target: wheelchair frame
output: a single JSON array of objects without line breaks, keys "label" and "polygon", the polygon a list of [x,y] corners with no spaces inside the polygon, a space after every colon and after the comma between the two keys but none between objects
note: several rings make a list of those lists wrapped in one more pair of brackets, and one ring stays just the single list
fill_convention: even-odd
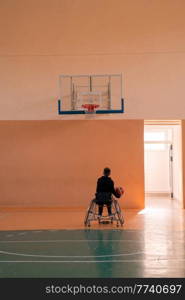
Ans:
[{"label": "wheelchair frame", "polygon": [[[124,220],[119,203],[115,198],[112,198],[112,202],[111,207],[112,205],[112,211],[113,211],[111,216],[107,215],[103,216],[99,216],[98,211],[97,213],[98,204],[96,203],[96,199],[91,200],[90,204],[87,210],[84,221],[84,225],[90,227],[92,221],[98,221],[99,223],[100,224],[106,221],[110,221],[110,222],[112,225],[115,220],[116,222],[117,227],[119,227],[119,225],[123,226],[124,222]],[[106,206],[106,204],[102,205],[105,206]]]}]

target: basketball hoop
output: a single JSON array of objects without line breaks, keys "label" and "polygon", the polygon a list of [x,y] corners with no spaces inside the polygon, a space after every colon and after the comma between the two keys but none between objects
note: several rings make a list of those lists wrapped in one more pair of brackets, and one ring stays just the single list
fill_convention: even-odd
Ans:
[{"label": "basketball hoop", "polygon": [[88,113],[95,113],[96,109],[100,106],[97,104],[83,104],[82,107],[85,108],[85,112]]}]

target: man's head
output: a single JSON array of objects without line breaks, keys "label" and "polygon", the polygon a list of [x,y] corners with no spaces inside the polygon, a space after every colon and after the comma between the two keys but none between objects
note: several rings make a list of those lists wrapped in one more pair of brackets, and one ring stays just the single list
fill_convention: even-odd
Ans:
[{"label": "man's head", "polygon": [[108,176],[112,173],[111,172],[110,168],[106,167],[106,169],[105,167],[103,172],[104,176]]}]

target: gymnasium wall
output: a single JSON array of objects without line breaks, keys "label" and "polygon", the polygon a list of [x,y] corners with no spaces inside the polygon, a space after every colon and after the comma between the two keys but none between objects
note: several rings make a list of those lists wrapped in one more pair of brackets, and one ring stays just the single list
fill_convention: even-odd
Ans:
[{"label": "gymnasium wall", "polygon": [[[185,107],[184,103],[185,91],[184,87],[185,69],[185,0],[179,0],[72,0],[1,0],[0,8],[0,127],[2,137],[0,141],[1,146],[0,150],[2,170],[1,175],[1,204],[13,205],[17,193],[21,205],[30,205],[32,198],[50,206],[51,194],[55,190],[54,205],[61,204],[61,178],[56,167],[64,164],[58,158],[59,151],[65,136],[61,128],[69,125],[65,132],[72,130],[83,123],[63,123],[56,120],[75,118],[57,116],[57,101],[59,93],[58,82],[58,74],[123,73],[123,87],[125,102],[125,114],[108,116],[109,119],[121,118],[129,121],[133,119],[133,128],[138,120],[149,119],[185,119]],[[139,196],[139,200],[129,194],[124,206],[138,207],[143,206],[143,196]],[[93,190],[94,178],[99,175],[99,163],[92,173],[90,194]],[[141,191],[136,195],[143,193],[143,184],[139,184]],[[142,144],[143,140],[140,135],[136,140]],[[128,129],[123,121],[123,133]],[[83,161],[83,166],[88,164],[89,158]],[[121,151],[117,144],[114,151]],[[86,124],[93,124],[85,121],[80,120]],[[60,159],[64,152],[60,151]],[[63,134],[58,139],[59,132]],[[143,172],[142,166],[138,165],[142,169],[138,172]],[[14,187],[10,191],[11,183]],[[78,124],[73,127],[69,124]],[[52,169],[51,176],[48,170]],[[96,127],[100,124],[98,119]],[[64,160],[66,164],[71,162]],[[24,181],[24,189],[21,188]],[[82,206],[85,201],[83,197]],[[67,172],[65,178],[68,178]],[[134,193],[134,189],[130,189]]]},{"label": "gymnasium wall", "polygon": [[183,176],[182,175],[183,179],[182,177],[183,192],[183,199],[184,209],[185,207],[185,120],[183,120],[182,123],[182,168],[183,172],[182,170]]},{"label": "gymnasium wall", "polygon": [[116,186],[125,186],[126,190],[125,197],[120,201],[123,208],[144,208],[144,178],[143,121],[135,120],[100,120],[78,121],[72,120],[70,121],[0,121],[0,153],[1,157],[0,164],[0,208],[5,207],[71,207],[75,208],[80,207],[86,208],[94,195],[95,191],[97,178],[101,176],[104,167],[109,166],[112,170],[112,176]]},{"label": "gymnasium wall", "polygon": [[[126,119],[181,119],[185,118],[184,101],[185,92],[184,88],[185,68],[185,0],[92,0],[1,0],[0,9],[0,96],[1,102],[0,119],[7,120],[32,120],[59,119],[56,102],[59,93],[58,82],[58,74],[123,73],[124,81],[123,80],[126,113],[118,117]],[[115,119],[115,115],[108,117]]]}]

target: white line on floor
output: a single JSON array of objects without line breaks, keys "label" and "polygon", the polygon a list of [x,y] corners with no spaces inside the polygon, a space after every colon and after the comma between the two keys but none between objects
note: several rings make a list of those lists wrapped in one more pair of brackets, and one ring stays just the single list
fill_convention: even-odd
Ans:
[{"label": "white line on floor", "polygon": [[0,254],[10,255],[19,256],[33,257],[50,258],[83,258],[96,258],[112,257],[129,256],[143,254],[145,253],[142,251],[130,253],[115,254],[103,255],[79,255],[54,255],[56,256],[50,255],[37,255],[31,254],[21,253],[2,251],[0,249]]},{"label": "white line on floor", "polygon": [[[76,242],[74,243],[79,242],[101,242],[101,240],[16,240],[12,241],[8,240],[9,241],[0,241],[0,243],[33,243],[31,242],[36,243],[50,243],[67,242]],[[107,239],[105,240],[104,238],[103,242],[137,242],[141,243],[139,242],[143,242],[145,241],[127,240],[115,240]]]},{"label": "white line on floor", "polygon": [[155,261],[156,263],[160,261],[185,261],[185,259],[180,259],[176,258],[172,259],[162,259],[158,260],[158,258],[152,259],[147,258],[146,260],[144,259],[126,260],[104,260],[82,261],[77,261],[79,260],[73,261],[0,261],[0,263],[133,263],[138,262],[151,261]]}]

